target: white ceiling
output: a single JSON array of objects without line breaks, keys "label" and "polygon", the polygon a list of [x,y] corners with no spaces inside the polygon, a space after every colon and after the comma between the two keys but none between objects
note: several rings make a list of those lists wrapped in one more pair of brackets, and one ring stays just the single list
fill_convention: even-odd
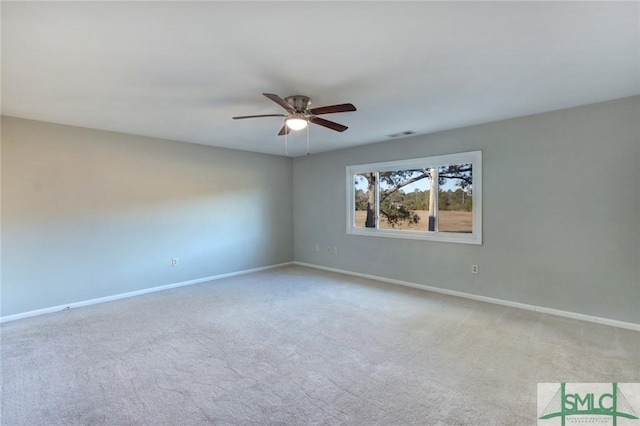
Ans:
[{"label": "white ceiling", "polygon": [[[386,135],[411,129],[421,134],[640,94],[640,2],[626,2],[152,2],[2,2],[2,114],[13,116],[230,148],[284,155],[284,137],[275,136],[283,124],[280,118],[232,120],[235,115],[282,113],[283,109],[260,94],[267,91],[284,97],[298,93],[312,98],[313,107],[352,102],[359,111],[322,116],[351,127],[342,134],[313,124],[310,129],[311,151],[317,152],[388,140]],[[289,136],[289,155],[303,155],[306,149],[306,132],[298,132]]]}]

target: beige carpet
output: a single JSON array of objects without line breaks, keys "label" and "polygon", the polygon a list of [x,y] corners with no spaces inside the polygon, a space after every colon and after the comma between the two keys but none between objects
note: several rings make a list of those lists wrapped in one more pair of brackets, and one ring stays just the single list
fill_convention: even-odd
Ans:
[{"label": "beige carpet", "polygon": [[78,424],[139,425],[262,425],[266,424],[299,425],[407,425],[460,424],[536,425],[536,383],[541,382],[640,382],[640,333],[467,300],[320,271],[292,266],[3,324],[2,329],[2,425]]}]

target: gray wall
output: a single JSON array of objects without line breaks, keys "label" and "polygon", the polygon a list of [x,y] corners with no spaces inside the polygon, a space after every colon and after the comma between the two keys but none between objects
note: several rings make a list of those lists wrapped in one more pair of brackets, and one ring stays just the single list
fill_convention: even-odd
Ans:
[{"label": "gray wall", "polygon": [[[158,286],[292,261],[292,159],[19,119],[2,117],[2,316]],[[171,257],[179,257],[179,266],[171,267]]]},{"label": "gray wall", "polygon": [[[636,323],[640,323],[640,109],[640,96],[471,127],[294,159],[294,256],[297,261],[512,301]],[[483,246],[346,235],[345,167],[350,165],[460,152],[483,150]],[[338,247],[338,255],[316,250],[317,245]],[[470,271],[472,263],[480,264],[480,275],[472,275]]]},{"label": "gray wall", "polygon": [[[2,171],[1,315],[8,315],[137,290],[285,262],[293,260],[518,302],[632,322],[640,324],[640,96],[609,102],[294,159],[285,158],[5,117],[2,121],[1,159]],[[345,166],[481,149],[483,153],[483,246],[346,235]],[[338,255],[315,251],[316,245],[339,247]],[[480,264],[480,275],[470,275],[471,263]],[[180,266],[171,268],[171,257],[180,257]]]}]

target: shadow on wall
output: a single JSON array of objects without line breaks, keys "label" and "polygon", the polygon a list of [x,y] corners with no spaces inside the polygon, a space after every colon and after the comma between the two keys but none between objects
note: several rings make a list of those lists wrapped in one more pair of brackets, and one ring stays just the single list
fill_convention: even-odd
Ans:
[{"label": "shadow on wall", "polygon": [[[31,121],[4,117],[2,124],[2,180],[3,257],[2,316],[36,309],[284,262],[292,260],[291,159]],[[170,266],[173,256],[181,259],[178,267]]]}]

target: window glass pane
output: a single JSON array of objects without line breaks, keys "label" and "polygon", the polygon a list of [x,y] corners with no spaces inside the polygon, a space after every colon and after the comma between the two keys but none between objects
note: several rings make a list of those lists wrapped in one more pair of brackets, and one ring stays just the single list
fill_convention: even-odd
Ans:
[{"label": "window glass pane", "polygon": [[457,164],[455,165],[439,166],[438,216],[438,232],[473,233],[473,203],[472,192],[473,175],[472,164]]},{"label": "window glass pane", "polygon": [[380,172],[380,220],[379,225],[380,229],[410,230],[426,231],[428,226],[428,211],[430,180],[429,169],[408,169]]},{"label": "window glass pane", "polygon": [[368,173],[354,174],[355,196],[354,226],[358,228],[365,228],[363,227],[375,228],[376,210],[376,198],[375,200],[376,192],[375,182],[376,172],[372,172]]}]

